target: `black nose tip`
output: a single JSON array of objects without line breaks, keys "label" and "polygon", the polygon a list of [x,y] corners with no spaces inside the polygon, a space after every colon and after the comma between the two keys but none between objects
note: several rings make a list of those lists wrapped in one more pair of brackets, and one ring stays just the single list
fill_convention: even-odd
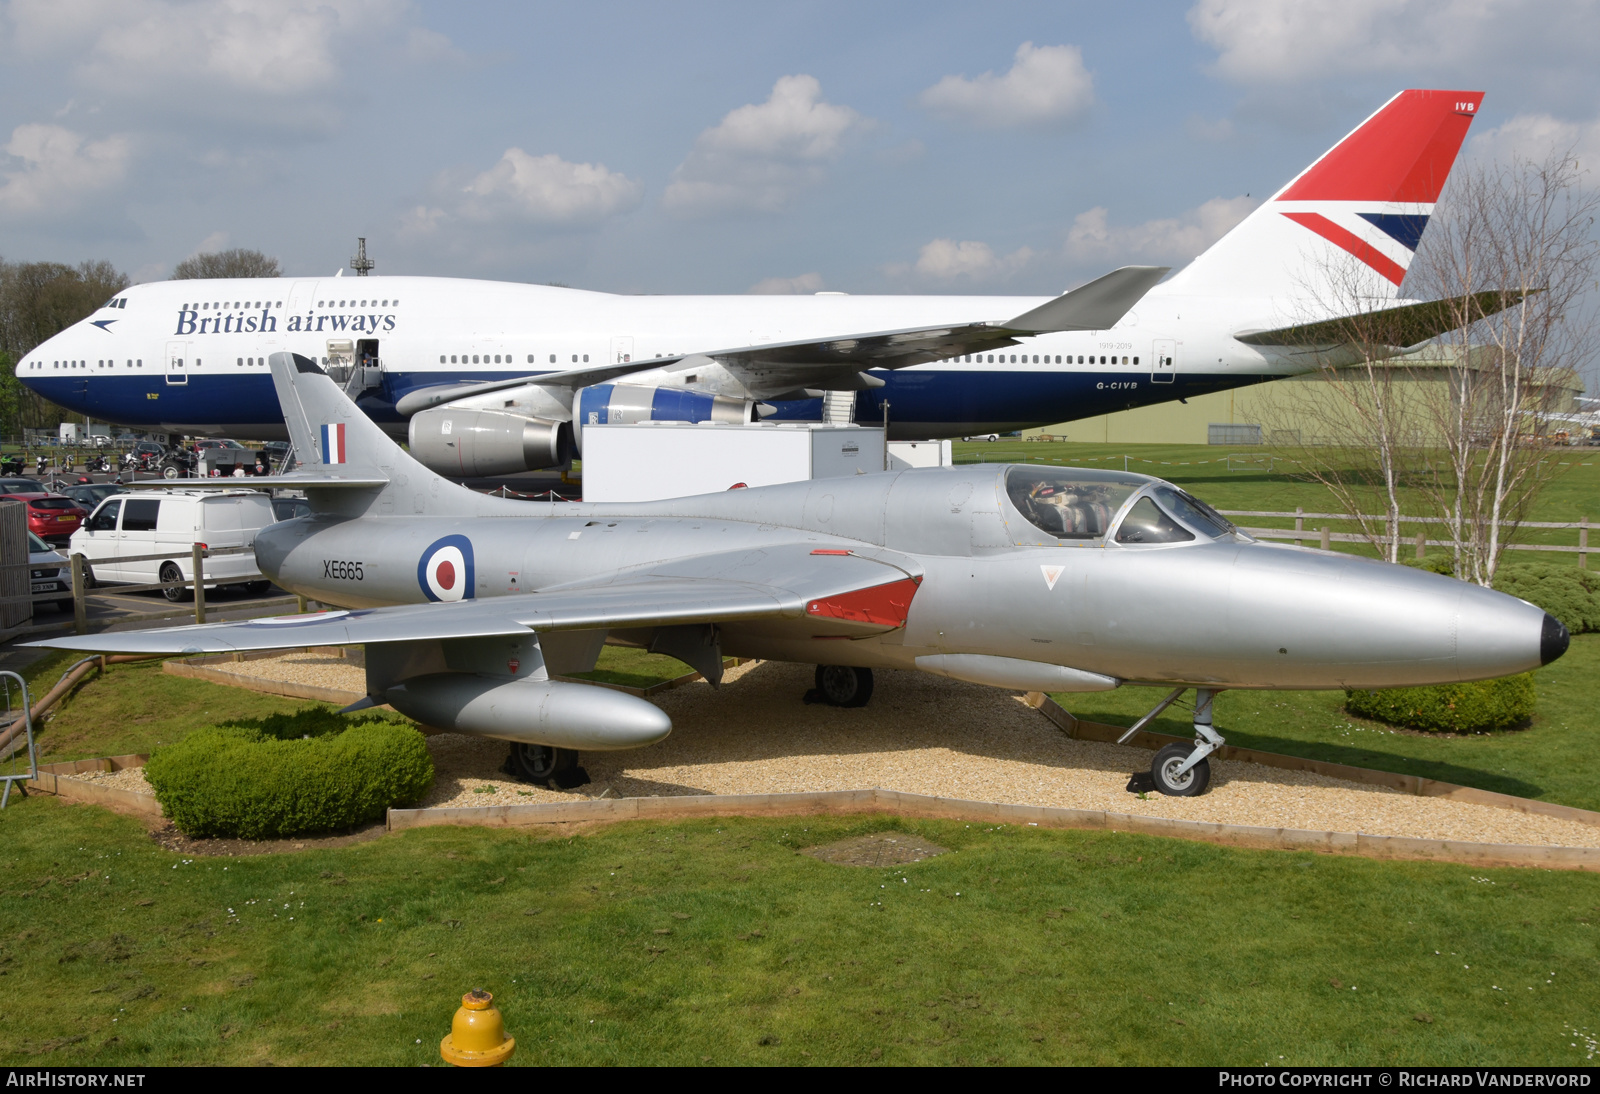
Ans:
[{"label": "black nose tip", "polygon": [[1569,629],[1561,622],[1546,612],[1544,618],[1541,636],[1541,664],[1546,665],[1559,658],[1567,651],[1570,642]]}]

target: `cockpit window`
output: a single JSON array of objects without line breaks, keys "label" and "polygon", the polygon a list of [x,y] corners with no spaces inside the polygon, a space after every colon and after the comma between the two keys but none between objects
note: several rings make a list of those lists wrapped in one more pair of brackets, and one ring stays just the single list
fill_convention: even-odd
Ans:
[{"label": "cockpit window", "polygon": [[1012,468],[1007,474],[1006,487],[1011,502],[1025,518],[1037,528],[1058,539],[1094,539],[1107,535],[1113,519],[1125,501],[1149,480],[1082,469],[1038,468],[1024,465]]},{"label": "cockpit window", "polygon": [[1145,496],[1135,503],[1121,523],[1116,538],[1118,543],[1148,544],[1187,542],[1196,539],[1194,534],[1180,525],[1159,507],[1151,497]]},{"label": "cockpit window", "polygon": [[1235,527],[1207,504],[1182,491],[1167,485],[1155,487],[1152,492],[1168,510],[1193,529],[1214,538],[1233,532]]}]

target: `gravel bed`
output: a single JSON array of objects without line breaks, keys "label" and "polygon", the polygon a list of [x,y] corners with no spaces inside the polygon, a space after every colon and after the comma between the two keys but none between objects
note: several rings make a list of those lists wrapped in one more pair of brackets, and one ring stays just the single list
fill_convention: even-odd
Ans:
[{"label": "gravel bed", "polygon": [[[729,671],[720,691],[701,681],[659,694],[653,700],[673,718],[674,733],[656,746],[624,752],[583,754],[591,784],[566,792],[518,784],[498,771],[508,751],[505,743],[454,733],[429,737],[437,777],[422,806],[502,805],[615,797],[851,790],[874,787],[972,800],[1092,809],[1234,824],[1506,844],[1600,846],[1600,827],[1484,805],[1417,796],[1312,774],[1238,762],[1213,761],[1211,790],[1199,798],[1171,798],[1152,793],[1143,801],[1125,790],[1130,772],[1149,769],[1150,750],[1071,739],[1012,693],[914,672],[880,672],[870,706],[847,709],[801,703],[814,673],[810,666],[757,661]],[[361,669],[338,658],[301,654],[215,666],[253,676],[279,676],[353,690],[362,690]],[[143,777],[125,771],[95,779]]]},{"label": "gravel bed", "polygon": [[273,657],[239,661],[220,661],[204,666],[213,671],[258,679],[280,680],[365,694],[367,688],[364,668],[356,662],[324,653],[310,653],[302,651]]},{"label": "gravel bed", "polygon": [[153,793],[144,776],[143,767],[129,767],[116,771],[82,772],[59,777],[94,783],[98,785],[145,794]]}]

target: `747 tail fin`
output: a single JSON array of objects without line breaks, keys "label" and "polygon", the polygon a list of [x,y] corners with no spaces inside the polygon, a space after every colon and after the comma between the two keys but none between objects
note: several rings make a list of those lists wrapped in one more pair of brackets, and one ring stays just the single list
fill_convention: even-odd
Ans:
[{"label": "747 tail fin", "polygon": [[1349,305],[1351,296],[1371,301],[1395,298],[1484,93],[1480,91],[1403,90],[1167,283],[1170,292],[1197,295],[1287,299]]}]

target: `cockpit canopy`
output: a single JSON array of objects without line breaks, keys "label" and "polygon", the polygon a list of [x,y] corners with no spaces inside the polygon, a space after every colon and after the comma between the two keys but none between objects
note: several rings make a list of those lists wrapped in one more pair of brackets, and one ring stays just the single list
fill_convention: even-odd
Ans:
[{"label": "cockpit canopy", "polygon": [[1048,468],[1023,464],[1008,469],[1005,488],[1014,507],[1035,527],[1058,540],[1107,540],[1126,545],[1169,544],[1213,539],[1236,532],[1234,526],[1204,502],[1165,482],[1122,472],[1076,468]]}]

